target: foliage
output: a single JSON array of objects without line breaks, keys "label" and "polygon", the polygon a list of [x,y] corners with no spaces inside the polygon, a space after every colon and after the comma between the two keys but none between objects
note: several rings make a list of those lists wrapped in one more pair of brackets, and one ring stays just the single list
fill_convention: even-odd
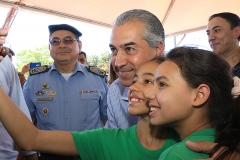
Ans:
[{"label": "foliage", "polygon": [[88,61],[89,65],[97,66],[99,68],[103,70],[107,71],[109,67],[110,55],[110,54],[108,51],[103,53],[99,56],[95,55],[88,56]]},{"label": "foliage", "polygon": [[[32,62],[41,62],[42,65],[48,65],[53,63],[53,59],[50,56],[48,46],[44,46],[40,48],[36,48],[32,50],[23,50],[16,54],[16,67],[18,71],[21,71],[21,68],[26,64]],[[89,65],[97,66],[99,68],[103,70],[108,71],[110,58],[110,54],[108,51],[103,53],[100,56],[94,55],[93,54],[89,56],[88,54],[87,58]]]},{"label": "foliage", "polygon": [[18,71],[21,71],[21,68],[26,64],[32,62],[41,62],[42,65],[48,65],[53,63],[53,59],[50,56],[49,50],[47,45],[40,48],[36,48],[33,50],[23,50],[16,54],[16,67]]}]

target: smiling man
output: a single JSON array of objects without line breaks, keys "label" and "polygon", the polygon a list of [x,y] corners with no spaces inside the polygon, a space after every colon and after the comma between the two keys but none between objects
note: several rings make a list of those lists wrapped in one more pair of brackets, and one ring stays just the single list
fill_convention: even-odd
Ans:
[{"label": "smiling man", "polygon": [[113,25],[109,46],[113,55],[116,56],[115,66],[119,72],[119,78],[112,83],[109,90],[108,97],[108,120],[105,126],[107,128],[127,128],[137,123],[138,117],[134,116],[130,116],[128,113],[128,103],[127,92],[129,91],[129,87],[133,82],[133,78],[138,68],[143,64],[152,59],[156,56],[162,54],[164,47],[164,42],[165,38],[163,26],[159,20],[156,16],[149,12],[144,10],[134,9],[125,12],[118,16]]},{"label": "smiling man", "polygon": [[207,26],[207,32],[209,44],[212,49],[214,53],[221,55],[225,60],[227,60],[231,67],[234,75],[240,77],[240,48],[239,44],[240,38],[240,21],[239,17],[235,14],[227,12],[222,12],[224,13],[218,13],[211,16],[210,16],[208,25]]},{"label": "smiling man", "polygon": [[[32,119],[37,121],[36,127],[42,130],[52,130],[81,131],[94,129],[103,127],[107,119],[107,95],[108,87],[105,81],[105,73],[96,68],[90,68],[77,62],[78,55],[81,50],[82,44],[79,38],[83,34],[72,26],[65,24],[49,25],[49,44],[50,56],[54,59],[54,64],[50,66],[43,66],[30,69],[30,75],[24,87],[24,96],[30,112]],[[45,153],[41,153],[41,160],[57,159],[60,160],[70,160],[75,158],[73,157],[47,154]]]}]

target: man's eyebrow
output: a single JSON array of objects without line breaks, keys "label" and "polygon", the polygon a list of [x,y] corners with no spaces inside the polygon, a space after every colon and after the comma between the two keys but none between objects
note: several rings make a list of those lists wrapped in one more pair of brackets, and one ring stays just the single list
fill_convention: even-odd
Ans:
[{"label": "man's eyebrow", "polygon": [[222,28],[219,26],[215,26],[211,29],[206,30],[206,31],[208,34],[210,30],[213,30],[217,28]]},{"label": "man's eyebrow", "polygon": [[134,42],[129,42],[122,45],[125,47],[131,45],[136,45],[136,43]]},{"label": "man's eyebrow", "polygon": [[114,45],[110,44],[109,43],[109,47],[112,48],[116,48]]}]

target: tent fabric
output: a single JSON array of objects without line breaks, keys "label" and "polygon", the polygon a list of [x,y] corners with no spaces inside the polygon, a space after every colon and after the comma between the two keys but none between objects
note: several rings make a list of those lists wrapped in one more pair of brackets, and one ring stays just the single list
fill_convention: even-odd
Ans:
[{"label": "tent fabric", "polygon": [[240,4],[240,0],[0,0],[0,6],[6,6],[10,7],[16,3],[20,3],[20,9],[23,8],[23,9],[55,15],[98,25],[110,28],[113,22],[117,16],[125,11],[132,9],[144,9],[149,11],[156,15],[160,20],[163,24],[165,31],[166,37],[169,37],[205,29],[208,22],[208,17],[213,14],[221,12],[231,12],[240,15],[240,11],[239,8]]}]

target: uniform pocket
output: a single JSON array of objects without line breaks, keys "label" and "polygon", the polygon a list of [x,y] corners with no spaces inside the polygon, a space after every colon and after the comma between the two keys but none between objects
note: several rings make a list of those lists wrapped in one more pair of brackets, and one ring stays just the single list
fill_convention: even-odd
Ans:
[{"label": "uniform pocket", "polygon": [[100,117],[99,110],[100,105],[99,107],[100,94],[98,92],[95,92],[91,93],[80,93],[79,100],[79,111],[77,112],[81,113],[81,117],[79,117],[81,122],[84,123],[88,123],[93,121],[99,118]]}]

